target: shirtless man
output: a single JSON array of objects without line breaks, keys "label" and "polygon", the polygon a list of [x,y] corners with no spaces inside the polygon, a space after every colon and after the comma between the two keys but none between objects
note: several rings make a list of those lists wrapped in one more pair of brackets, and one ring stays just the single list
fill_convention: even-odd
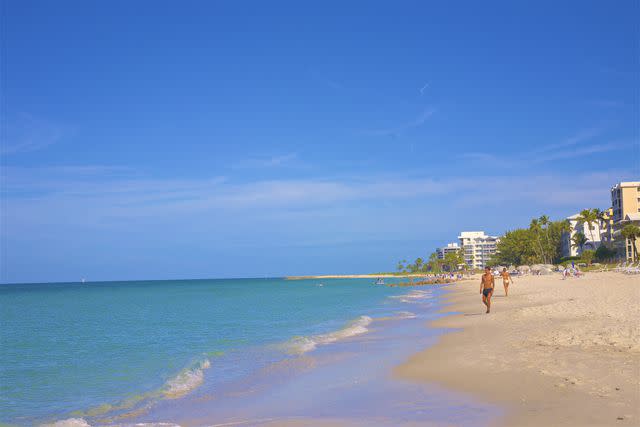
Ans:
[{"label": "shirtless man", "polygon": [[489,267],[485,267],[485,271],[481,279],[480,293],[482,294],[482,301],[487,307],[486,313],[490,313],[491,299],[493,292],[494,284],[494,278]]},{"label": "shirtless man", "polygon": [[503,268],[503,270],[500,274],[503,280],[503,284],[505,292],[505,296],[508,296],[508,288],[511,283],[513,283],[513,281],[509,273],[506,268]]}]

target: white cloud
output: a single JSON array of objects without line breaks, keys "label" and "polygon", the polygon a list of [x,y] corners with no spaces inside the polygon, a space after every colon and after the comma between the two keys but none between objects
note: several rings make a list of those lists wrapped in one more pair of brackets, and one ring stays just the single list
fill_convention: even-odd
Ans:
[{"label": "white cloud", "polygon": [[596,127],[592,128],[583,130],[568,138],[560,142],[552,144],[545,145],[531,151],[530,154],[535,154],[564,149],[572,147],[576,145],[592,139],[597,136],[603,133],[605,129],[604,127]]},{"label": "white cloud", "polygon": [[460,154],[457,158],[478,162],[482,161],[489,162],[496,162],[501,161],[501,167],[508,168],[514,165],[520,166],[532,163],[538,164],[544,162],[567,159],[578,158],[600,153],[629,149],[629,148],[638,147],[638,142],[619,141],[609,142],[596,141],[589,143],[586,142],[601,135],[604,130],[602,126],[581,131],[563,141],[557,143],[541,146],[535,149],[524,152],[519,152],[514,154],[501,152],[499,156],[483,152],[468,152]]},{"label": "white cloud", "polygon": [[288,153],[288,154],[269,156],[253,156],[240,161],[234,164],[233,167],[239,169],[248,168],[246,169],[255,168],[274,168],[288,166],[286,167],[295,166],[299,166],[303,163],[299,161],[297,153]]},{"label": "white cloud", "polygon": [[37,151],[45,148],[60,141],[69,131],[62,127],[41,119],[36,118],[29,114],[22,113],[11,119],[4,119],[2,124],[3,130],[0,140],[0,154],[5,155],[12,155],[29,152]]},{"label": "white cloud", "polygon": [[458,206],[471,208],[494,204],[498,200],[505,203],[516,203],[542,206],[590,205],[598,201],[607,200],[609,187],[624,177],[621,171],[598,174],[569,174],[553,173],[524,176],[472,176],[450,179],[436,179],[425,177],[408,178],[396,175],[373,175],[360,177],[263,180],[239,182],[223,177],[214,177],[198,179],[156,179],[129,174],[113,175],[107,170],[101,175],[87,178],[82,169],[75,175],[55,169],[25,174],[23,170],[14,168],[3,172],[3,214],[13,215],[14,219],[25,217],[67,221],[81,215],[86,220],[92,218],[98,222],[115,217],[145,217],[181,215],[200,212],[261,212],[294,209],[332,209],[366,203],[373,206],[388,202],[403,210],[415,203],[440,210]]},{"label": "white cloud", "polygon": [[532,160],[538,163],[541,162],[556,160],[577,158],[599,153],[629,149],[629,148],[638,147],[638,143],[622,142],[609,142],[607,143],[599,143],[592,145],[578,147],[568,150],[558,151],[554,153],[543,154],[536,156],[532,156]]}]

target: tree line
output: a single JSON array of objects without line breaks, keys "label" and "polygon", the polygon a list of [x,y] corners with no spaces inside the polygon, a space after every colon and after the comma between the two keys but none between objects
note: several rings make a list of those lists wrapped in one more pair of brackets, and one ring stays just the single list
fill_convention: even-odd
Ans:
[{"label": "tree line", "polygon": [[[497,253],[491,260],[490,265],[520,265],[543,264],[558,264],[563,262],[562,249],[563,234],[573,231],[568,220],[552,221],[546,214],[531,220],[528,227],[511,230],[504,234],[497,245]],[[596,242],[595,224],[602,230],[608,223],[609,219],[605,211],[595,208],[582,210],[577,219],[578,224],[587,224],[587,235],[580,231],[576,232],[571,239],[570,245],[580,250],[580,260],[590,264],[593,260],[602,261],[610,261],[618,255],[613,249],[601,244],[596,251],[583,249],[588,241]],[[411,273],[415,274],[424,273],[440,273],[444,271],[457,271],[462,265],[466,270],[463,249],[446,253],[443,259],[439,259],[437,252],[433,252],[426,260],[419,257],[412,263],[403,260],[397,263],[397,271],[404,274]],[[622,236],[632,241],[632,257],[634,261],[638,259],[636,242],[640,237],[640,227],[633,225],[626,225],[621,231]]]},{"label": "tree line", "polygon": [[467,267],[464,261],[464,255],[462,249],[458,249],[460,250],[447,252],[442,260],[438,258],[438,252],[432,252],[426,261],[419,256],[413,263],[409,263],[405,260],[399,261],[396,268],[399,273],[407,274],[434,273],[450,272],[459,270],[461,266]]},{"label": "tree line", "polygon": [[[551,221],[548,216],[545,215],[532,219],[528,228],[521,228],[509,231],[503,236],[497,246],[497,252],[491,263],[504,265],[545,264],[558,264],[563,261],[562,250],[562,242],[563,234],[573,231],[569,220]],[[609,261],[616,256],[615,250],[604,245],[600,245],[597,250],[584,250],[586,242],[596,242],[595,224],[601,229],[608,226],[609,219],[606,213],[596,208],[582,210],[577,219],[578,224],[586,224],[587,235],[580,231],[573,235],[569,244],[573,247],[579,249],[581,254],[580,259],[588,264],[594,260],[603,261]],[[634,241],[636,237],[640,237],[640,228],[632,225],[626,225],[622,231],[623,236]]]}]

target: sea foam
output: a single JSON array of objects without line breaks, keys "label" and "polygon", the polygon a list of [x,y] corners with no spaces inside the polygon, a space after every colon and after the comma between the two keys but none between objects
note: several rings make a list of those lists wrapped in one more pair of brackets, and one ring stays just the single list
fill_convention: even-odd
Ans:
[{"label": "sea foam", "polygon": [[60,420],[53,423],[45,424],[41,424],[40,427],[91,427],[87,421],[82,418],[67,418],[69,419]]},{"label": "sea foam", "polygon": [[200,386],[204,380],[204,371],[210,368],[211,365],[209,359],[204,359],[193,366],[185,369],[168,381],[163,387],[162,392],[165,398],[172,399],[181,397]]},{"label": "sea foam", "polygon": [[296,337],[285,343],[284,348],[287,353],[297,355],[303,354],[313,350],[319,345],[329,344],[339,340],[366,333],[368,330],[367,326],[374,320],[368,316],[361,316],[343,328],[339,330],[325,334],[321,334],[307,337]]},{"label": "sea foam", "polygon": [[412,290],[412,291],[406,294],[402,295],[391,296],[390,298],[398,299],[404,303],[418,303],[422,301],[420,300],[428,299],[432,297],[431,291],[416,290]]}]

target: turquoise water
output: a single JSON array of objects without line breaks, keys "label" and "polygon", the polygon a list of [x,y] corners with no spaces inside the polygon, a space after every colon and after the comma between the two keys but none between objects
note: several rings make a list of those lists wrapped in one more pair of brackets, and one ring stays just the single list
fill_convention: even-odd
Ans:
[{"label": "turquoise water", "polygon": [[194,393],[205,378],[213,377],[221,385],[227,379],[240,378],[258,365],[292,354],[299,354],[365,331],[372,317],[393,315],[398,308],[386,303],[394,300],[388,297],[407,293],[406,289],[373,286],[369,279],[288,281],[281,279],[235,279],[231,280],[208,280],[0,285],[0,404],[1,422],[29,425],[77,416],[89,419],[129,410],[159,399],[174,399]]}]

